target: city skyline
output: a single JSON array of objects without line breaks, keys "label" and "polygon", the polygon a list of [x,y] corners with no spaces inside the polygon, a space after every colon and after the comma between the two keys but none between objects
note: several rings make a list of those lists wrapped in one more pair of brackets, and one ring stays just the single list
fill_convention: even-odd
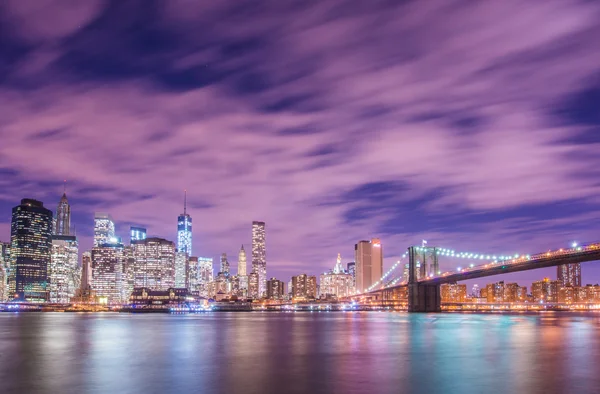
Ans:
[{"label": "city skyline", "polygon": [[[576,278],[580,278],[575,282],[573,282],[575,286],[584,286],[587,284],[596,284],[600,282],[600,278],[594,277],[590,274],[586,277],[581,274],[582,271],[581,266],[593,268],[593,264],[584,263],[580,264],[568,265],[553,268],[540,269],[529,271],[534,273],[541,270],[540,275],[530,275],[534,278],[531,281],[519,279],[519,274],[504,274],[508,281],[519,281],[524,283],[528,286],[544,277],[550,277],[554,279],[561,280],[561,276],[572,275],[571,272],[575,272]],[[108,240],[108,243],[120,242],[120,246],[126,243],[121,236],[121,231],[118,231],[115,221],[110,214],[101,212],[94,212],[94,237],[93,244],[97,245],[104,241]],[[147,235],[145,227],[133,226],[129,226],[129,234],[125,233],[128,237],[140,237],[139,240],[145,240]],[[52,225],[52,231],[55,232],[58,215],[65,209],[64,203],[69,203],[64,193],[59,201]],[[382,242],[378,239],[374,239],[370,241],[359,241],[354,247],[354,256],[344,259],[344,265],[356,262],[357,251],[356,247],[362,243],[368,243],[375,242],[382,249]],[[460,260],[451,259],[442,264],[442,271],[452,271],[455,266],[466,265],[460,264]],[[327,270],[319,271],[301,269],[292,273],[288,276],[280,275],[276,277],[288,278],[297,275],[301,272],[317,275],[328,272]],[[482,280],[469,280],[462,282],[469,286],[482,284],[484,286],[490,283],[495,283],[494,278],[487,278]],[[258,239],[264,246],[264,222],[252,221],[252,232],[254,233],[257,225],[262,228],[262,235],[258,235]],[[91,252],[91,249],[79,248],[77,261],[79,269],[83,268],[82,257],[85,252]],[[216,254],[218,255],[210,258],[216,261],[222,260],[225,254],[225,260],[227,252]],[[266,282],[273,276],[269,274],[265,276],[263,294],[267,293]],[[335,265],[337,269],[339,263],[341,263],[341,253],[338,254]],[[406,274],[399,268],[396,272],[396,276],[400,277]],[[389,262],[399,258],[396,256],[385,256]],[[80,237],[71,236],[78,246]],[[384,265],[382,273],[388,269],[394,269],[395,263],[393,268]],[[163,240],[176,244],[178,241],[170,241],[168,237]],[[70,205],[67,205],[68,214],[70,217],[71,210]],[[374,283],[376,279],[370,279],[369,275],[370,284]],[[152,235],[149,235],[155,239],[163,239]],[[250,272],[252,272],[252,261],[250,261]],[[219,270],[219,265],[215,269],[215,275]],[[277,266],[270,266],[277,272]],[[184,215],[191,216],[186,213],[184,208]],[[243,242],[240,251],[243,252]],[[250,240],[250,245],[252,245],[252,236]],[[379,274],[379,269],[376,269],[377,275]],[[179,221],[183,215],[178,216]],[[227,263],[228,269],[231,264]],[[572,246],[578,243],[571,243]],[[428,241],[422,241],[424,244]],[[565,284],[570,282],[566,280]],[[59,235],[56,239],[60,239]],[[238,264],[239,260],[240,254],[238,257]],[[401,258],[404,259],[405,255]]]},{"label": "city skyline", "polygon": [[[358,5],[344,7],[345,13],[337,13],[338,2],[324,2],[293,11],[266,5],[240,11],[249,15],[241,25],[233,4],[227,2],[191,12],[177,0],[136,13],[121,5],[104,6],[92,0],[74,11],[57,4],[45,13],[34,13],[19,1],[3,4],[3,64],[0,160],[3,187],[0,196],[0,240],[9,240],[10,210],[23,196],[39,199],[54,211],[67,178],[72,228],[76,228],[81,251],[91,248],[90,220],[95,212],[110,212],[124,240],[129,225],[144,225],[153,236],[174,240],[174,220],[181,212],[181,191],[189,190],[188,210],[194,218],[193,254],[217,257],[224,252],[235,257],[239,243],[250,244],[247,223],[257,219],[269,223],[268,278],[295,275],[309,265],[318,273],[330,269],[333,256],[341,252],[345,262],[352,260],[352,247],[358,240],[379,237],[385,246],[384,271],[410,246],[425,238],[434,245],[490,253],[534,253],[574,242],[596,242],[600,212],[597,144],[598,56],[596,34],[599,5],[594,2],[545,2],[534,7],[505,2],[454,7],[450,16],[441,1],[427,7],[417,3],[380,4],[366,12]],[[529,282],[556,274],[554,270],[517,274],[517,280]],[[584,282],[600,276],[600,268],[583,264]]]}]

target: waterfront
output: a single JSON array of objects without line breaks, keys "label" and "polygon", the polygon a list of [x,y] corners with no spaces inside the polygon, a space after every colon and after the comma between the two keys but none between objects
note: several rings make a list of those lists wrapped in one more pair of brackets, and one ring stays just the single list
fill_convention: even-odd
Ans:
[{"label": "waterfront", "polygon": [[489,314],[416,314],[381,312],[225,313],[192,315],[138,315],[107,313],[0,313],[0,378],[3,393],[164,393],[464,393],[526,392],[531,393],[595,393],[600,385],[597,362],[600,357],[600,313]]}]

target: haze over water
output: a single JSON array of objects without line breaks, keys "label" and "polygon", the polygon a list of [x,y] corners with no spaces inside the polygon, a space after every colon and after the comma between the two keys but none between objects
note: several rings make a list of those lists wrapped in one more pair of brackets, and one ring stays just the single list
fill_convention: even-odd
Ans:
[{"label": "haze over water", "polygon": [[216,313],[201,315],[147,315],[54,313],[0,314],[0,380],[3,393],[352,393],[598,393],[600,377],[597,361],[600,357],[600,314],[550,313],[535,315],[363,313],[266,313]]}]

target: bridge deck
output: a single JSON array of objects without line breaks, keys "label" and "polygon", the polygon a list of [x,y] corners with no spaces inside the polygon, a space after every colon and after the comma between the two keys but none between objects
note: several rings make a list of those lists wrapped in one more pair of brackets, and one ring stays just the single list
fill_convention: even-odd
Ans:
[{"label": "bridge deck", "polygon": [[[583,250],[574,252],[573,250],[560,251],[544,253],[528,258],[523,257],[512,260],[487,264],[471,268],[467,268],[455,273],[445,273],[440,276],[421,280],[417,283],[430,284],[444,284],[497,275],[524,271],[561,265],[566,264],[579,263],[591,261],[600,261],[600,244],[595,244],[587,247]],[[388,290],[405,286],[407,284],[402,284],[386,288]],[[383,289],[371,291],[374,293]]]}]

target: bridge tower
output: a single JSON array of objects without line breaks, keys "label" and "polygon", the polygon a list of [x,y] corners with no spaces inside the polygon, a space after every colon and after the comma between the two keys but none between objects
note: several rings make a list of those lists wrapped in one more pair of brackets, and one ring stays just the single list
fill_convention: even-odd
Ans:
[{"label": "bridge tower", "polygon": [[440,285],[432,284],[420,283],[418,279],[425,278],[431,274],[437,275],[439,268],[437,251],[435,247],[424,247],[412,246],[408,248],[409,260],[408,299],[408,308],[409,312],[441,312],[441,294]]}]

